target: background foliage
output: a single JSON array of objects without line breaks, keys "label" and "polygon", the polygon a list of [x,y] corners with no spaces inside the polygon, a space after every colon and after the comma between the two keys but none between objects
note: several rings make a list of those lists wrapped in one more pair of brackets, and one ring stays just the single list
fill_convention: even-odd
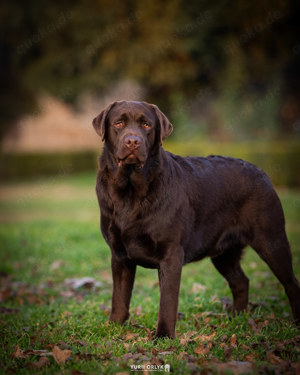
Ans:
[{"label": "background foliage", "polygon": [[[230,142],[223,143],[194,141],[185,142],[169,141],[164,144],[165,149],[176,154],[195,156],[201,155],[205,156],[216,153],[244,159],[255,164],[264,170],[269,176],[273,184],[277,186],[284,186],[292,188],[300,188],[300,176],[298,172],[300,163],[300,153],[299,142],[286,141],[260,142],[249,141],[236,143]],[[4,180],[8,181],[29,180],[41,178],[43,176],[51,176],[55,179],[60,176],[75,174],[86,171],[93,171],[96,175],[97,165],[97,161],[99,152],[91,151],[84,151],[82,152],[36,153],[27,153],[23,152],[2,154],[0,169],[0,177]]]},{"label": "background foliage", "polygon": [[0,84],[1,122],[2,134],[13,126],[16,119],[28,111],[32,111],[41,92],[48,92],[65,101],[76,104],[85,92],[101,97],[113,84],[123,80],[133,80],[141,84],[145,93],[145,99],[161,106],[182,129],[180,136],[188,129],[222,139],[243,139],[247,137],[277,137],[283,134],[299,135],[300,127],[300,46],[299,41],[300,25],[297,16],[300,5],[298,1],[267,0],[263,2],[221,0],[216,2],[192,0],[188,2],[181,0],[112,1],[104,0],[91,1],[75,0],[52,1],[17,0],[1,2],[0,9],[1,40]]}]

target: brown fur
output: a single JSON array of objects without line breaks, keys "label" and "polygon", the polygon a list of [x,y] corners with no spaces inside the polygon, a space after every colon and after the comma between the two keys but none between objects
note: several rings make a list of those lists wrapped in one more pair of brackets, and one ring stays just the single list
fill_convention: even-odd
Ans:
[{"label": "brown fur", "polygon": [[93,124],[97,132],[105,142],[103,152],[100,158],[96,189],[101,212],[101,229],[104,237],[111,249],[113,281],[114,286],[110,320],[123,323],[129,316],[129,306],[137,265],[158,269],[161,296],[156,337],[168,336],[174,338],[181,273],[182,265],[209,256],[217,269],[226,279],[232,291],[235,311],[239,312],[246,309],[248,302],[248,279],[241,269],[240,260],[244,246],[250,245],[269,266],[284,287],[290,302],[295,320],[300,321],[300,287],[293,273],[291,252],[285,231],[284,214],[278,197],[267,175],[257,167],[240,159],[218,156],[183,158],[164,151],[160,144],[172,132],[172,126],[166,117],[156,106],[143,102],[123,102],[112,103],[94,119]]}]

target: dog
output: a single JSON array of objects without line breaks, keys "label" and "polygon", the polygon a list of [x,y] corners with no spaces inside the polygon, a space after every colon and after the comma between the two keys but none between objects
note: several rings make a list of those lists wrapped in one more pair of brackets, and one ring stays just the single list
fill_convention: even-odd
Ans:
[{"label": "dog", "polygon": [[120,101],[109,104],[93,121],[93,126],[105,145],[99,160],[96,189],[101,215],[101,231],[111,250],[111,264],[113,280],[113,291],[110,321],[123,323],[129,318],[129,307],[137,265],[158,270],[160,290],[160,303],[155,337],[166,337],[175,338],[175,330],[182,265],[209,257],[216,268],[226,279],[232,291],[234,312],[239,313],[247,309],[249,281],[240,267],[241,252],[247,245],[251,246],[268,265],[284,287],[290,302],[294,318],[299,324],[300,318],[300,288],[292,268],[292,257],[285,229],[285,219],[280,201],[267,175],[255,165],[236,158],[219,156],[197,157],[181,157],[165,151],[161,144],[172,133],[173,126],[156,105],[133,101]]}]

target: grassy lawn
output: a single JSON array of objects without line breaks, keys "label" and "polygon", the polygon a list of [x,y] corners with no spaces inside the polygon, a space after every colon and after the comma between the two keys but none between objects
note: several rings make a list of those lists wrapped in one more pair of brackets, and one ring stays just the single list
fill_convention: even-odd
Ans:
[{"label": "grassy lawn", "polygon": [[[234,318],[229,315],[231,294],[225,281],[214,268],[208,259],[184,267],[182,278],[179,307],[179,317],[176,328],[177,337],[174,341],[168,339],[150,340],[156,325],[159,300],[159,290],[156,270],[138,269],[131,305],[131,318],[127,325],[107,324],[111,304],[112,282],[110,271],[110,252],[99,231],[99,212],[94,188],[96,175],[75,176],[43,179],[33,182],[0,185],[0,274],[1,280],[0,303],[0,374],[9,374],[131,374],[131,365],[145,366],[144,373],[148,374],[165,372],[164,365],[169,364],[173,374],[222,373],[286,373],[295,374],[299,371],[300,339],[299,331],[292,322],[290,307],[283,289],[268,268],[251,249],[247,249],[243,261],[243,267],[250,280],[250,302],[249,313]],[[281,189],[279,193],[286,214],[287,230],[292,248],[296,276],[300,279],[300,192]],[[94,278],[84,284],[84,277]]]}]

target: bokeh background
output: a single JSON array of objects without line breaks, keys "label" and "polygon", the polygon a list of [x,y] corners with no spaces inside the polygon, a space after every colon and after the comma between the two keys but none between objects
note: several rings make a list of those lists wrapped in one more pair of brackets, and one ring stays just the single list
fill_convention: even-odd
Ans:
[{"label": "bokeh background", "polygon": [[299,186],[300,182],[297,173],[299,156],[300,114],[300,42],[299,2],[295,0],[267,0],[262,2],[221,0],[216,2],[171,0],[121,1],[102,0],[92,1],[2,1],[0,7],[1,39],[0,43],[1,61],[0,108],[2,163],[0,172],[3,179],[12,179],[57,173],[62,169],[73,173],[96,168],[95,150],[99,151],[101,145],[91,126],[92,118],[112,100],[129,99],[144,100],[157,104],[171,120],[175,129],[166,148],[182,154],[199,154],[220,153],[243,157],[257,163],[267,171],[278,185]]}]

